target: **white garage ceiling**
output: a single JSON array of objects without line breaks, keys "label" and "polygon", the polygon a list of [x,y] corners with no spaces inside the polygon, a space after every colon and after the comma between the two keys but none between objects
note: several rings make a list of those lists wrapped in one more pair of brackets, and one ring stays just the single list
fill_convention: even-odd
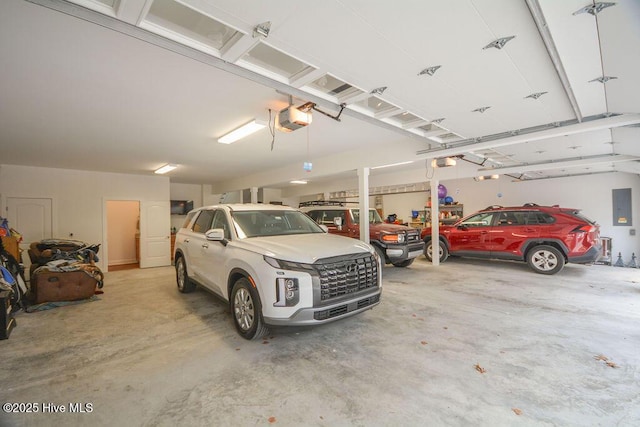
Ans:
[{"label": "white garage ceiling", "polygon": [[[284,185],[292,178],[323,179],[362,167],[454,155],[476,163],[479,175],[488,168],[523,180],[612,171],[640,172],[640,1],[624,0],[608,3],[581,0],[407,0],[398,2],[354,0],[299,1],[171,0],[4,0],[0,5],[0,125],[1,163],[129,173],[148,173],[168,162],[180,166],[170,175],[173,182],[214,184],[219,190]],[[290,133],[262,131],[231,145],[218,144],[216,138],[254,118],[267,120],[290,103],[297,106],[312,100],[318,109],[334,116],[346,105],[339,122],[314,110],[311,125]],[[266,21],[270,23],[266,37],[253,32]],[[313,170],[305,173],[302,164],[313,161]]]}]

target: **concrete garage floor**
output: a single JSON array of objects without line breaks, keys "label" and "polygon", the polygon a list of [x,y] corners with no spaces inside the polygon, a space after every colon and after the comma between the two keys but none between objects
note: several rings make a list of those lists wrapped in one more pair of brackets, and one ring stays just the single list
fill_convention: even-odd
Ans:
[{"label": "concrete garage floor", "polygon": [[[560,274],[548,277],[532,273],[525,264],[452,259],[434,268],[422,258],[406,269],[385,268],[382,304],[358,316],[319,327],[275,330],[266,340],[248,342],[237,336],[225,304],[202,289],[189,296],[177,293],[172,267],[106,273],[104,292],[99,301],[17,316],[18,326],[7,341],[1,341],[0,402],[38,403],[39,414],[0,414],[0,426],[69,426],[282,425],[286,426],[467,425],[640,426],[640,270],[602,266],[567,266]],[[92,412],[69,413],[69,403],[92,403]],[[43,413],[46,404],[63,405],[68,413]]]}]

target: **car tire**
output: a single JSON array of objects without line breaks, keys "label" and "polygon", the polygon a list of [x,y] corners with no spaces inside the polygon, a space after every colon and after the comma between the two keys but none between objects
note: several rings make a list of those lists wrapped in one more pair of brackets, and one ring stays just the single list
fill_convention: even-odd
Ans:
[{"label": "car tire", "polygon": [[[443,242],[439,240],[439,262],[443,262],[447,259],[449,255],[448,250],[446,246]],[[426,258],[430,263],[433,260],[432,255],[433,250],[432,245],[432,240],[426,242],[424,253]]]},{"label": "car tire", "polygon": [[263,321],[261,303],[257,292],[248,279],[243,277],[236,281],[233,287],[231,295],[230,302],[234,324],[238,333],[244,338],[248,340],[259,339],[267,334],[268,330]]},{"label": "car tire", "polygon": [[186,263],[183,256],[181,256],[176,259],[175,263],[176,273],[176,279],[178,290],[182,293],[189,293],[194,291],[196,287],[195,283],[191,281],[191,280],[188,276],[187,270]]},{"label": "car tire", "polygon": [[413,257],[412,259],[410,259],[399,262],[391,263],[396,267],[407,267],[411,265],[413,263],[414,259]]},{"label": "car tire", "polygon": [[537,273],[549,275],[555,274],[563,269],[565,262],[565,258],[561,251],[552,246],[546,245],[537,245],[527,252],[527,264]]}]

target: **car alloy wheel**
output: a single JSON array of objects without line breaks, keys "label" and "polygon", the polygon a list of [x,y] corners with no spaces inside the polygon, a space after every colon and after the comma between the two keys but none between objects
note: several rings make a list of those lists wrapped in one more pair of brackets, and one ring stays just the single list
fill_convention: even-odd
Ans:
[{"label": "car alloy wheel", "polygon": [[[444,262],[448,257],[448,252],[446,247],[442,241],[438,241],[438,250],[439,262]],[[433,249],[432,240],[426,243],[424,251],[425,256],[429,262],[433,260]]]},{"label": "car alloy wheel", "polygon": [[185,275],[185,271],[184,262],[180,259],[179,259],[176,266],[177,284],[178,288],[182,291],[184,289]]},{"label": "car alloy wheel", "polygon": [[561,252],[552,246],[542,245],[541,246],[537,246],[530,251],[527,257],[528,264],[535,272],[543,274],[554,274],[563,269],[565,261]]},{"label": "car alloy wheel", "polygon": [[239,288],[234,297],[234,313],[237,324],[244,332],[249,331],[253,326],[255,319],[255,313],[253,300],[248,290],[244,288]]},{"label": "car alloy wheel", "polygon": [[186,265],[184,257],[180,256],[176,261],[175,267],[176,269],[176,279],[178,290],[182,293],[189,293],[195,290],[196,286],[194,282],[188,277]]},{"label": "car alloy wheel", "polygon": [[230,300],[232,313],[235,327],[239,334],[244,338],[249,340],[258,339],[266,335],[269,331],[262,317],[262,308],[260,298],[254,287],[247,278],[242,278],[237,280],[233,287]]}]

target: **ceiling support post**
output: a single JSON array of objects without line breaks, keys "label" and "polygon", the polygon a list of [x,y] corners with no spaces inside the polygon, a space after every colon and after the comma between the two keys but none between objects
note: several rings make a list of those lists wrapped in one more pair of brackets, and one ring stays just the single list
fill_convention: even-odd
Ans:
[{"label": "ceiling support post", "polygon": [[[366,243],[370,243],[369,232],[369,167],[363,167],[358,169],[359,195],[359,205],[360,219],[359,223],[360,239]],[[384,265],[384,260],[381,261]]]},{"label": "ceiling support post", "polygon": [[438,191],[439,181],[436,177],[434,172],[434,178],[430,181],[431,203],[431,231],[432,253],[432,266],[439,266],[439,206]]}]

